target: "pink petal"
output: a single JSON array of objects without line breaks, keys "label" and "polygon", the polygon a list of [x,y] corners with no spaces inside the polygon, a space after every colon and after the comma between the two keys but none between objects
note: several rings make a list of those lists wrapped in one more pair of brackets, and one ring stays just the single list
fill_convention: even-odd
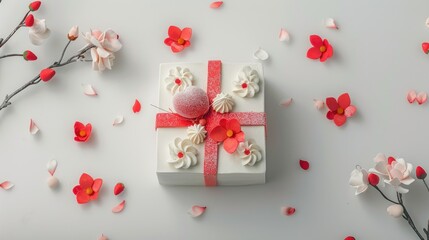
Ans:
[{"label": "pink petal", "polygon": [[97,193],[101,189],[103,182],[103,180],[99,178],[98,178],[94,180],[92,187],[93,191]]},{"label": "pink petal", "polygon": [[344,114],[347,117],[352,117],[355,113],[357,110],[355,106],[351,105],[345,109]]},{"label": "pink petal", "polygon": [[282,214],[286,215],[287,216],[291,216],[295,214],[296,210],[295,208],[291,207],[282,207],[281,210]]},{"label": "pink petal", "polygon": [[108,238],[103,234],[97,239],[100,240],[108,240]]},{"label": "pink petal", "polygon": [[117,115],[119,116],[116,116],[113,122],[113,126],[116,126],[123,123],[124,119],[125,118],[121,115]]},{"label": "pink petal", "polygon": [[181,52],[185,47],[183,46],[185,45],[180,45],[175,42],[174,41],[171,45],[171,50],[175,53]]},{"label": "pink petal", "polygon": [[14,188],[14,184],[9,181],[5,181],[1,183],[0,184],[0,188],[3,188],[4,190],[8,190],[12,188],[13,186]]},{"label": "pink petal", "polygon": [[56,170],[57,166],[58,165],[56,160],[51,160],[51,161],[47,163],[47,167],[48,171],[51,175],[52,176],[53,176]]},{"label": "pink petal", "polygon": [[223,146],[225,150],[226,151],[231,154],[235,152],[237,148],[239,143],[237,139],[233,138],[226,138],[223,143]]},{"label": "pink petal", "polygon": [[279,35],[279,41],[283,42],[284,41],[289,42],[290,38],[289,33],[283,28],[281,28]]},{"label": "pink petal", "polygon": [[38,133],[39,132],[39,128],[38,127],[32,119],[30,119],[30,125],[29,130],[30,134],[34,135]]},{"label": "pink petal", "polygon": [[308,170],[310,166],[309,162],[305,160],[299,160],[300,167],[304,170]]},{"label": "pink petal", "polygon": [[90,200],[90,196],[85,193],[85,191],[81,191],[76,194],[76,199],[79,205],[80,204],[84,204],[89,202]]},{"label": "pink petal", "polygon": [[427,93],[423,92],[419,92],[416,98],[416,99],[419,105],[420,105],[426,102],[427,100]]},{"label": "pink petal", "polygon": [[333,117],[335,118],[333,119],[335,124],[339,127],[345,124],[345,123],[347,119],[348,118],[344,115],[341,115],[337,114]]},{"label": "pink petal", "polygon": [[183,29],[181,35],[181,39],[182,37],[185,41],[189,41],[191,39],[192,35],[192,29],[187,27]]},{"label": "pink petal", "polygon": [[192,206],[190,210],[187,212],[193,217],[198,217],[202,215],[206,210],[207,207],[205,206],[201,206],[195,205],[193,206]]},{"label": "pink petal", "polygon": [[97,93],[93,87],[92,85],[88,84],[82,84],[84,94],[88,96],[96,96],[97,94]]},{"label": "pink petal", "polygon": [[338,28],[336,24],[334,19],[332,18],[328,18],[327,20],[326,18],[325,25],[327,28],[335,29],[339,29]]},{"label": "pink petal", "polygon": [[210,8],[215,9],[219,8],[221,5],[222,7],[223,1],[215,1],[217,2],[213,2],[210,4]]},{"label": "pink petal", "polygon": [[118,213],[122,212],[125,206],[125,200],[123,200],[123,201],[112,209],[113,214],[114,213]]},{"label": "pink petal", "polygon": [[293,101],[293,100],[294,99],[290,98],[286,100],[285,100],[280,103],[280,105],[284,107],[288,107]]},{"label": "pink petal", "polygon": [[133,112],[136,113],[140,112],[141,108],[141,105],[138,99],[136,99],[134,104],[132,108]]},{"label": "pink petal", "polygon": [[313,102],[314,100],[314,107],[318,110],[320,110],[324,108],[324,102],[321,100],[314,99]]},{"label": "pink petal", "polygon": [[410,90],[407,94],[407,99],[409,103],[412,103],[416,100],[417,94],[414,90]]}]

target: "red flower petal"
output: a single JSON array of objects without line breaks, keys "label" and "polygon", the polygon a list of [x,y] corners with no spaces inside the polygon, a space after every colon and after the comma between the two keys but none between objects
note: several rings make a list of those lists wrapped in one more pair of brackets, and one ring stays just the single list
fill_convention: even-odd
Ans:
[{"label": "red flower petal", "polygon": [[99,178],[98,178],[96,179],[95,179],[92,185],[92,188],[94,192],[99,192],[99,190],[100,190],[102,186],[103,180]]},{"label": "red flower petal", "polygon": [[40,73],[40,75],[39,75],[41,80],[45,82],[46,82],[52,79],[56,73],[55,70],[54,70],[50,68],[45,68],[47,69],[43,69]]},{"label": "red flower petal", "polygon": [[295,208],[291,207],[282,207],[282,213],[287,216],[291,216],[295,214],[296,210]]},{"label": "red flower petal", "polygon": [[125,200],[123,200],[123,201],[112,209],[113,214],[114,213],[118,213],[122,211],[123,211],[123,210],[125,206]]},{"label": "red flower petal", "polygon": [[429,52],[429,43],[427,42],[423,42],[422,45],[422,49],[425,54],[428,54]]},{"label": "red flower petal", "polygon": [[427,173],[426,172],[421,166],[417,166],[416,171],[416,177],[419,179],[425,179],[427,177]]},{"label": "red flower petal", "polygon": [[320,62],[324,62],[333,55],[333,49],[331,45],[329,44],[328,40],[325,39],[323,42],[324,42],[324,46],[326,47],[326,50],[322,55],[320,59]]},{"label": "red flower petal", "polygon": [[98,192],[94,192],[91,196],[90,194],[90,200],[92,201],[93,200],[97,200],[99,195],[99,193]]},{"label": "red flower petal", "polygon": [[326,104],[329,109],[330,110],[335,112],[338,109],[339,105],[336,99],[332,97],[328,97],[327,99],[326,97]]},{"label": "red flower petal", "polygon": [[132,108],[133,112],[136,113],[140,112],[141,108],[141,104],[140,104],[139,100],[136,99],[134,104]]},{"label": "red flower petal", "polygon": [[29,7],[30,11],[36,11],[40,8],[41,4],[41,1],[35,1],[31,3],[30,2]]},{"label": "red flower petal", "polygon": [[213,2],[210,4],[210,8],[215,9],[219,8],[221,5],[222,7],[223,1],[215,1],[217,2]]},{"label": "red flower petal", "polygon": [[180,45],[175,42],[174,41],[171,45],[171,50],[175,53],[181,52],[185,47],[183,46],[185,45]]},{"label": "red flower petal", "polygon": [[299,160],[299,163],[300,167],[304,170],[308,170],[310,166],[309,162],[305,160]]},{"label": "red flower petal", "polygon": [[3,190],[8,190],[12,188],[13,186],[14,188],[14,184],[9,181],[5,181],[1,183],[0,184],[0,188],[5,189]]},{"label": "red flower petal", "polygon": [[189,214],[193,217],[198,217],[202,215],[206,210],[207,207],[206,206],[202,206],[194,205],[194,207],[193,205],[189,211],[188,210]]},{"label": "red flower petal", "polygon": [[243,142],[245,139],[245,134],[244,132],[240,132],[235,135],[235,139],[239,142]]},{"label": "red flower petal", "polygon": [[76,201],[77,199],[78,204],[84,204],[89,202],[90,200],[90,196],[85,193],[85,191],[82,191],[78,192],[76,196]]},{"label": "red flower petal", "polygon": [[189,41],[191,39],[192,35],[192,29],[190,28],[184,28],[182,31],[182,32],[180,36],[183,40]]},{"label": "red flower petal", "polygon": [[183,44],[184,48],[185,48],[190,46],[191,44],[191,42],[189,41],[185,41],[184,46]]},{"label": "red flower petal", "polygon": [[223,128],[227,128],[226,127],[228,121],[225,119],[221,119],[219,122],[219,125],[223,127]]},{"label": "red flower petal", "polygon": [[416,99],[419,105],[420,105],[426,102],[427,100],[427,93],[423,92],[419,92],[416,98]]},{"label": "red flower petal", "polygon": [[117,183],[114,188],[114,195],[118,195],[123,192],[123,191],[125,187],[123,183]]},{"label": "red flower petal", "polygon": [[89,175],[87,173],[83,173],[80,178],[79,181],[79,185],[80,185],[82,189],[86,189],[87,188],[92,187],[92,186],[94,182],[93,178]]},{"label": "red flower petal", "polygon": [[168,30],[168,34],[171,39],[175,41],[176,41],[180,38],[182,31],[176,26],[170,26]]},{"label": "red flower petal", "polygon": [[319,48],[314,47],[310,48],[307,52],[307,57],[311,59],[319,59],[322,55],[322,53]]},{"label": "red flower petal", "polygon": [[348,236],[343,240],[357,240],[352,236]]},{"label": "red flower petal", "polygon": [[355,106],[351,105],[344,110],[344,115],[347,117],[352,117],[355,113],[357,110]]},{"label": "red flower petal", "polygon": [[164,44],[168,46],[171,46],[172,43],[175,42],[174,40],[170,38],[166,38],[164,41]]},{"label": "red flower petal", "polygon": [[316,35],[310,35],[310,41],[313,46],[317,48],[321,48],[319,47],[323,46],[323,42],[320,36]]},{"label": "red flower petal", "polygon": [[350,106],[351,102],[350,97],[348,93],[344,93],[340,95],[338,99],[338,105],[344,110],[348,107]]},{"label": "red flower petal", "polygon": [[34,24],[34,16],[31,14],[29,14],[26,18],[24,22],[25,26],[30,27],[32,27]]},{"label": "red flower petal", "polygon": [[410,90],[407,94],[407,99],[409,103],[413,103],[416,99],[417,98],[417,94],[416,91],[412,90]]},{"label": "red flower petal", "polygon": [[232,130],[234,133],[238,133],[241,132],[241,127],[240,122],[236,119],[232,119],[228,121],[227,121],[226,125],[226,129],[228,130]]},{"label": "red flower petal", "polygon": [[334,119],[335,113],[331,111],[328,111],[326,115],[327,119],[332,120]]},{"label": "red flower petal", "polygon": [[239,142],[238,143],[237,139],[233,138],[228,138],[224,140],[223,145],[224,149],[229,153],[231,154],[235,152],[238,146]]},{"label": "red flower petal", "polygon": [[227,131],[226,129],[221,126],[218,126],[211,130],[210,134],[210,138],[211,138],[217,142],[223,142],[227,137],[226,133]]},{"label": "red flower petal", "polygon": [[341,115],[337,114],[333,117],[335,118],[333,119],[335,124],[339,127],[343,125],[346,122],[347,118],[345,115]]},{"label": "red flower petal", "polygon": [[72,192],[73,190],[74,195],[75,195],[81,191],[82,191],[82,189],[80,185],[76,185],[73,189]]}]

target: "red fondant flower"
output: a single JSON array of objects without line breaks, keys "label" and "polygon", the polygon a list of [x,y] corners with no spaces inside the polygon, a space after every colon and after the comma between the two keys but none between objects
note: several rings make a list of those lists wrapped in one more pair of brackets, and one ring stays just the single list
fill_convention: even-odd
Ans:
[{"label": "red fondant flower", "polygon": [[74,140],[78,142],[85,142],[90,138],[92,130],[92,125],[89,123],[85,125],[82,123],[78,121],[76,121],[74,125],[74,128],[75,136]]},{"label": "red fondant flower", "polygon": [[326,98],[326,105],[328,106],[329,110],[326,116],[329,120],[333,120],[334,122],[337,126],[341,126],[346,122],[347,118],[353,116],[356,111],[356,107],[352,105],[351,106],[351,102],[350,97],[348,93],[344,93],[338,97],[338,102],[335,98],[331,97]]},{"label": "red fondant flower", "polygon": [[79,204],[84,204],[90,202],[88,201],[96,200],[98,197],[99,190],[100,190],[102,186],[103,180],[99,178],[95,179],[94,179],[89,175],[85,173],[83,173],[80,178],[79,181],[79,185],[77,185],[73,188],[73,192],[76,196],[76,199]]},{"label": "red fondant flower", "polygon": [[310,35],[310,41],[313,46],[309,49],[307,53],[307,57],[311,59],[320,59],[320,63],[325,61],[332,56],[333,56],[333,49],[331,45],[329,43],[327,39],[322,39],[320,36],[316,35]]},{"label": "red fondant flower", "polygon": [[219,125],[214,128],[210,133],[210,137],[214,140],[218,142],[223,142],[223,146],[225,150],[229,153],[234,153],[236,150],[239,144],[239,142],[243,142],[245,140],[245,136],[244,132],[241,131],[241,126],[238,120],[236,119],[227,120],[225,119],[221,119]]},{"label": "red fondant flower", "polygon": [[163,41],[166,45],[171,47],[171,50],[175,53],[180,52],[190,45],[190,41],[192,34],[192,29],[190,28],[185,28],[182,30],[176,26],[170,26],[168,30],[168,35],[170,36]]}]

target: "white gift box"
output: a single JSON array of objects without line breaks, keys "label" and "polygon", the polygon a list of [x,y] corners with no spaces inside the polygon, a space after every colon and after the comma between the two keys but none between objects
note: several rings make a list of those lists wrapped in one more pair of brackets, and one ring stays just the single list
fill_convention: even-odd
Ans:
[{"label": "white gift box", "polygon": [[[221,63],[221,92],[231,95],[235,103],[231,112],[234,113],[250,112],[255,113],[264,113],[264,77],[261,63],[233,64]],[[245,134],[245,140],[258,145],[261,151],[262,159],[252,166],[242,165],[243,161],[237,152],[231,154],[225,151],[221,142],[218,146],[217,169],[217,185],[242,185],[261,184],[265,183],[266,163],[266,125],[250,126],[242,126],[242,130]],[[209,136],[209,131],[206,139],[203,143],[193,146],[198,150],[197,159],[197,164],[186,169],[181,168],[177,169],[173,164],[169,163],[170,158],[171,160],[169,145],[174,142],[176,138],[187,139],[187,127],[157,127],[157,175],[160,184],[167,185],[207,185],[205,179],[205,145]],[[166,63],[160,65],[159,79],[160,83],[159,90],[159,108],[170,111],[174,111],[173,104],[173,99],[174,95],[166,86],[165,79],[170,75],[170,70],[179,67],[183,69],[187,68],[193,75],[192,85],[207,91],[209,68],[209,63]],[[257,71],[259,78],[259,91],[252,97],[241,97],[232,91],[235,85],[234,83],[238,78],[238,73],[246,66]]]}]

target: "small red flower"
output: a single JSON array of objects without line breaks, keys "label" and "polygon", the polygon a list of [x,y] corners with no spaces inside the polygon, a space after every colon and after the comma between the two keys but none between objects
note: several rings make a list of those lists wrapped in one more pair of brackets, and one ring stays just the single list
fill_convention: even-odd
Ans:
[{"label": "small red flower", "polygon": [[378,185],[380,179],[379,176],[373,173],[370,173],[368,176],[368,180],[369,184],[373,186],[377,186],[377,183]]},{"label": "small red flower", "polygon": [[29,14],[25,19],[24,24],[26,25],[24,26],[31,27],[34,25],[34,16],[31,14]]},{"label": "small red flower", "polygon": [[185,48],[190,46],[190,40],[192,36],[192,29],[190,28],[185,28],[182,30],[176,26],[170,26],[168,30],[168,33],[169,37],[164,40],[164,43],[168,46],[170,46],[172,51],[175,53],[180,52],[185,49]]},{"label": "small red flower", "polygon": [[36,11],[40,8],[41,4],[41,1],[35,1],[31,3],[30,2],[29,7],[30,11]]},{"label": "small red flower", "polygon": [[40,79],[45,82],[47,82],[53,78],[56,73],[55,70],[54,70],[50,68],[45,68],[47,69],[43,69],[40,73]]},{"label": "small red flower", "polygon": [[223,146],[226,151],[231,154],[235,152],[239,144],[239,142],[243,142],[245,139],[245,135],[243,131],[242,133],[240,122],[236,119],[227,120],[225,119],[221,119],[219,125],[212,129],[210,133],[210,137],[214,140],[218,142],[223,142]]},{"label": "small red flower", "polygon": [[77,185],[73,188],[73,192],[76,196],[77,202],[80,204],[84,204],[89,202],[90,201],[95,200],[98,198],[98,194],[102,186],[103,180],[99,178],[95,179],[94,179],[89,175],[85,173],[83,173],[80,178],[79,183],[79,185]]},{"label": "small red flower", "polygon": [[337,126],[341,126],[346,122],[347,118],[351,117],[355,114],[356,110],[355,106],[351,105],[351,102],[350,97],[348,93],[343,93],[343,94],[339,96],[337,101],[335,98],[331,97],[326,98],[326,105],[328,106],[329,110],[326,116],[329,120],[333,120],[334,122]]},{"label": "small red flower", "polygon": [[327,39],[322,39],[320,36],[316,35],[310,35],[310,41],[313,46],[307,52],[307,57],[311,59],[320,59],[320,62],[324,62],[329,58],[333,56],[333,49],[331,45],[329,43]]},{"label": "small red flower", "polygon": [[416,169],[416,177],[419,179],[424,180],[427,176],[427,174],[425,170],[420,166],[419,165]]},{"label": "small red flower", "polygon": [[75,136],[74,140],[78,142],[84,142],[88,141],[91,135],[92,129],[92,125],[89,123],[85,125],[82,123],[78,121],[76,121],[74,125],[74,128]]},{"label": "small red flower", "polygon": [[425,54],[428,54],[429,52],[429,43],[427,42],[423,42],[422,45],[422,49]]},{"label": "small red flower", "polygon": [[30,50],[26,50],[23,54],[23,58],[27,61],[33,61],[37,60],[37,56],[31,51]]}]

